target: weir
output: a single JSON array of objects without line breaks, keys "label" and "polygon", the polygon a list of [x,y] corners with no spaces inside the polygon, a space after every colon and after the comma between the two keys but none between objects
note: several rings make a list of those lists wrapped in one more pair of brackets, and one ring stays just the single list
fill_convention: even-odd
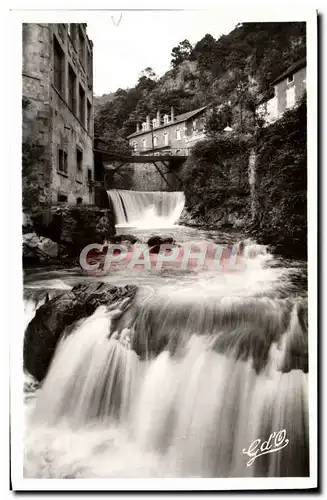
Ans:
[{"label": "weir", "polygon": [[112,203],[114,208],[116,220],[116,226],[152,228],[168,228],[173,226],[177,221],[180,216],[185,204],[185,197],[183,192],[146,191],[112,190],[107,190],[108,196]]}]

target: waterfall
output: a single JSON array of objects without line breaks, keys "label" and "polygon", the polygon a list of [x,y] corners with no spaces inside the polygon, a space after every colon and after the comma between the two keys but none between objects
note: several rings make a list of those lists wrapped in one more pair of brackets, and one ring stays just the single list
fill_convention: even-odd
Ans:
[{"label": "waterfall", "polygon": [[[111,323],[115,312],[102,306],[91,316],[77,324],[74,332],[61,342],[39,394],[31,418],[34,429],[30,426],[26,447],[27,455],[25,473],[27,477],[188,477],[253,477],[307,476],[309,472],[307,349],[307,322],[305,318],[305,298],[268,298],[201,296],[194,286],[192,298],[170,293],[138,297],[135,308],[129,309],[121,323]],[[268,440],[270,433],[286,431],[290,444],[283,449],[257,458],[251,467],[247,466],[249,458],[242,453],[255,439]]]},{"label": "waterfall", "polygon": [[113,204],[116,218],[116,225],[122,227],[126,226],[148,228],[167,228],[171,227],[176,223],[182,212],[185,202],[184,192],[155,192],[120,190],[108,190],[108,195]]}]

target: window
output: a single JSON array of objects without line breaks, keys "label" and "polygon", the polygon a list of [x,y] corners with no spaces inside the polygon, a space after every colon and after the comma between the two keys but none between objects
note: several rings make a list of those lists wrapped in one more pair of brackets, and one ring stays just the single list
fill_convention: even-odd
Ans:
[{"label": "window", "polygon": [[154,136],[153,141],[153,146],[156,147],[158,143],[158,139],[157,136]]},{"label": "window", "polygon": [[168,134],[166,131],[164,134],[164,144],[167,145],[168,145]]},{"label": "window", "polygon": [[81,123],[82,121],[83,126],[85,126],[85,93],[80,84],[79,86],[79,116]]},{"label": "window", "polygon": [[197,121],[195,120],[193,120],[193,128],[192,126],[194,132],[195,131],[197,130]]},{"label": "window", "polygon": [[156,124],[157,120],[155,119],[153,119],[152,122],[152,127],[155,128],[156,126]]},{"label": "window", "polygon": [[143,150],[147,149],[146,148],[146,138],[143,138],[142,143]]},{"label": "window", "polygon": [[66,152],[64,150],[60,149],[58,151],[58,171],[63,173],[67,173],[68,169],[68,161],[67,163],[68,156]]},{"label": "window", "polygon": [[81,172],[83,168],[83,153],[78,147],[76,150],[76,158],[77,172]]},{"label": "window", "polygon": [[54,60],[54,64],[53,83],[56,89],[62,94],[64,94],[64,53],[56,37],[54,37],[53,40]]},{"label": "window", "polygon": [[68,66],[68,105],[76,115],[77,110],[76,107],[76,76],[70,64]]},{"label": "window", "polygon": [[78,32],[79,34],[79,55],[80,63],[81,61],[83,67],[85,67],[85,40],[84,35],[80,27],[79,28]]},{"label": "window", "polygon": [[181,130],[178,128],[176,131],[176,139],[179,140],[181,139]]},{"label": "window", "polygon": [[82,199],[81,197],[77,197],[76,203],[77,205],[81,205],[83,200]]},{"label": "window", "polygon": [[92,129],[92,106],[89,100],[87,98],[87,129],[91,135]]},{"label": "window", "polygon": [[58,198],[58,202],[67,202],[68,200],[68,199],[67,195],[66,195],[59,193],[58,192],[57,200]]},{"label": "window", "polygon": [[88,183],[91,184],[92,180],[92,171],[89,167],[87,171],[88,177]]},{"label": "window", "polygon": [[169,117],[166,113],[164,116],[164,124],[168,124],[169,120]]},{"label": "window", "polygon": [[132,143],[133,151],[137,151],[137,144],[135,141]]},{"label": "window", "polygon": [[287,83],[292,83],[294,80],[294,74],[290,74],[292,75],[288,76],[287,81]]},{"label": "window", "polygon": [[293,86],[287,89],[286,90],[286,108],[289,108],[295,105],[295,87]]}]

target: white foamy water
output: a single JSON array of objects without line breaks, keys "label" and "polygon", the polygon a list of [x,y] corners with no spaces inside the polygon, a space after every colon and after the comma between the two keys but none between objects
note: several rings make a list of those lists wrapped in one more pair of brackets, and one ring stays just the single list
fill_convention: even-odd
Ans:
[{"label": "white foamy water", "polygon": [[[90,317],[79,321],[71,334],[60,342],[45,381],[26,405],[25,477],[77,478],[162,477],[253,477],[306,476],[309,471],[307,341],[307,330],[302,316],[305,299],[292,287],[288,268],[277,265],[265,247],[247,241],[244,251],[246,266],[240,272],[211,273],[191,272],[184,275],[177,271],[162,276],[138,275],[139,292],[131,305],[122,315],[119,307],[108,311],[103,305]],[[251,466],[246,466],[249,459],[243,452],[256,439],[267,440],[271,434],[285,429],[289,444],[281,450],[258,457]],[[35,301],[28,297],[27,322],[44,299],[38,296]],[[100,279],[109,283],[122,284],[122,275],[110,273]],[[28,379],[29,388],[33,389],[33,380]],[[129,276],[129,282],[135,282],[135,276]],[[65,283],[64,271],[59,281]]]},{"label": "white foamy water", "polygon": [[116,227],[156,228],[170,228],[176,223],[182,212],[185,202],[185,197],[183,192],[149,192],[122,190],[109,190],[107,193],[113,204],[116,217]]}]

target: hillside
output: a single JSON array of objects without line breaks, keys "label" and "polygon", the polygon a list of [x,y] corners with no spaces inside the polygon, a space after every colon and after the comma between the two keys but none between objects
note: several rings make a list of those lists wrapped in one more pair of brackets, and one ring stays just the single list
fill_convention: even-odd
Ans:
[{"label": "hillside", "polygon": [[93,98],[94,110],[95,116],[104,104],[105,105],[108,102],[110,102],[114,100],[115,98],[115,94],[113,93],[107,93],[109,94],[104,94],[101,96],[94,96]]},{"label": "hillside", "polygon": [[271,91],[269,85],[275,78],[292,64],[306,55],[305,34],[305,23],[245,23],[237,25],[232,32],[217,39],[209,34],[193,46],[185,40],[172,49],[171,68],[160,79],[156,78],[150,67],[145,70],[134,87],[128,90],[118,89],[113,98],[101,104],[97,101],[95,121],[95,133],[110,143],[115,150],[124,151],[129,150],[126,136],[135,131],[137,122],[144,121],[147,114],[154,116],[159,107],[162,113],[168,113],[172,105],[177,115],[208,104],[214,111],[208,124],[209,132],[218,132],[228,123],[241,132],[250,132],[256,124],[255,108],[262,98]]}]

